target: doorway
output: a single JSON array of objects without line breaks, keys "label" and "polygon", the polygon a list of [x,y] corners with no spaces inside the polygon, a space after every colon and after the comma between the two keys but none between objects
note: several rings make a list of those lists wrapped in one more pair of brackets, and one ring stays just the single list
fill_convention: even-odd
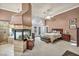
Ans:
[{"label": "doorway", "polygon": [[5,21],[0,21],[0,44],[8,43],[8,39],[9,31],[9,23]]},{"label": "doorway", "polygon": [[79,47],[79,28],[77,28],[77,47]]}]

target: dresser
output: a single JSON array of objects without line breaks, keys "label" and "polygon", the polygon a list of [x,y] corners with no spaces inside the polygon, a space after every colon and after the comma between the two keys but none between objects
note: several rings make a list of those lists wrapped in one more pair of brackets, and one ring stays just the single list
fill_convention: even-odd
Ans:
[{"label": "dresser", "polygon": [[68,41],[72,40],[71,39],[71,36],[68,34],[63,34],[63,40]]}]

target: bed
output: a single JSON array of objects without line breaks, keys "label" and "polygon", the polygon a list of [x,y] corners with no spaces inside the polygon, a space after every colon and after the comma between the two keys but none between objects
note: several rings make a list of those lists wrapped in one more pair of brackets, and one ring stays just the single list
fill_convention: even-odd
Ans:
[{"label": "bed", "polygon": [[59,38],[61,38],[63,33],[63,29],[51,29],[53,30],[49,33],[46,33],[44,34],[45,36],[50,38],[51,42],[52,43]]}]

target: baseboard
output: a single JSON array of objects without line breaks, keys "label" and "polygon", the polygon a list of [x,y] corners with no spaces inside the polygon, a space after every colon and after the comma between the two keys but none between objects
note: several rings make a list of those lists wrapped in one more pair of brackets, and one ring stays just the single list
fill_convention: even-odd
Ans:
[{"label": "baseboard", "polygon": [[77,43],[77,41],[75,40],[71,40],[72,43]]}]

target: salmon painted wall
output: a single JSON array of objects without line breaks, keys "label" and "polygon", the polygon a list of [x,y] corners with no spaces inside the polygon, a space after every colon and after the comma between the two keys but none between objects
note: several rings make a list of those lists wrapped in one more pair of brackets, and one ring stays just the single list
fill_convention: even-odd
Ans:
[{"label": "salmon painted wall", "polygon": [[31,4],[27,4],[29,5],[29,10],[25,13],[22,15],[23,19],[23,24],[27,26],[32,27],[32,9]]},{"label": "salmon painted wall", "polygon": [[49,31],[51,31],[51,29],[56,28],[60,28],[58,29],[62,28],[64,32],[65,32],[65,31],[70,33],[71,37],[71,39],[76,41],[77,39],[77,29],[70,29],[69,26],[69,21],[75,18],[77,18],[77,27],[79,27],[79,8],[78,8],[71,10],[58,15],[57,15],[50,20],[48,20],[46,21],[46,25],[50,26],[49,27]]},{"label": "salmon painted wall", "polygon": [[32,16],[31,11],[29,11],[24,14],[23,15],[23,23],[24,25],[32,27]]},{"label": "salmon painted wall", "polygon": [[11,20],[11,16],[14,14],[16,13],[14,13],[9,11],[3,10],[0,9],[0,20],[8,21]]},{"label": "salmon painted wall", "polygon": [[11,19],[10,24],[22,24],[22,15],[14,15]]},{"label": "salmon painted wall", "polygon": [[[19,25],[23,25],[29,27],[27,26],[32,27],[32,16],[31,11],[32,13],[31,9],[31,5],[27,4],[24,5],[29,5],[28,6],[29,7],[28,12],[26,9],[26,13],[25,11],[22,15],[20,14],[14,15],[12,18],[10,23],[12,24]],[[26,6],[26,7],[27,7],[27,6]]]}]

